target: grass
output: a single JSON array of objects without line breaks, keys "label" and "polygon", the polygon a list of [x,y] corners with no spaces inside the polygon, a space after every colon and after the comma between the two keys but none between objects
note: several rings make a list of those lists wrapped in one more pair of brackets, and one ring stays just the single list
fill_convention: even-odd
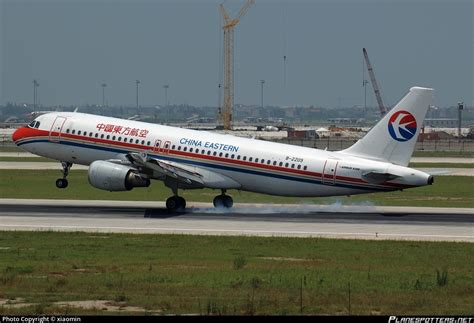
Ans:
[{"label": "grass", "polygon": [[[32,306],[13,309],[0,307],[1,314],[103,314],[103,310],[81,310],[73,307],[60,308],[53,303],[60,301],[89,300],[106,300],[123,305],[143,307],[143,313],[180,314],[341,314],[472,315],[472,296],[474,292],[474,272],[470,260],[474,252],[474,245],[469,243],[343,240],[305,238],[279,238],[166,235],[37,232],[0,232],[0,298],[10,299],[21,298]],[[351,293],[349,305],[348,285]]]},{"label": "grass", "polygon": [[[280,203],[303,204],[323,204],[340,203],[348,205],[354,204],[373,205],[448,207],[474,207],[474,194],[472,188],[472,177],[462,176],[436,176],[434,185],[410,189],[402,192],[375,193],[359,195],[348,197],[314,198],[300,198],[282,197],[231,190],[228,192],[233,196],[235,203]],[[55,185],[55,180],[61,176],[61,172],[53,170],[44,170],[40,172],[33,170],[0,170],[0,198],[46,199],[76,199],[99,200],[115,200],[162,201],[171,195],[170,189],[165,187],[162,181],[153,181],[151,186],[147,188],[136,188],[128,192],[108,192],[91,187],[87,179],[87,171],[81,170],[71,171],[69,177],[69,187],[63,190],[57,189]],[[210,202],[221,191],[208,189],[200,189],[196,190],[181,190],[180,194],[189,201],[202,202]]]},{"label": "grass", "polygon": [[21,148],[16,146],[12,143],[11,145],[1,145],[0,148],[0,152],[25,152],[25,150]]},{"label": "grass", "polygon": [[3,162],[47,162],[60,163],[56,160],[55,160],[43,157],[0,157],[0,161]]},{"label": "grass", "polygon": [[417,163],[411,163],[410,162],[409,167],[416,168],[474,168],[474,164],[472,163],[419,163],[415,162]]},{"label": "grass", "polygon": [[472,151],[415,151],[413,155],[413,157],[457,157],[470,158],[474,158],[474,152]]}]

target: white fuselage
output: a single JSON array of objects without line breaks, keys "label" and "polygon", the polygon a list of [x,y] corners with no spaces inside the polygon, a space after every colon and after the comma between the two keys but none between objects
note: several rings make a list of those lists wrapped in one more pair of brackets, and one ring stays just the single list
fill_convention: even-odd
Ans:
[{"label": "white fuselage", "polygon": [[[413,169],[384,162],[352,156],[341,152],[333,152],[265,141],[166,126],[135,121],[78,113],[54,112],[37,117],[40,126],[26,128],[13,136],[16,144],[28,151],[41,156],[77,164],[88,165],[97,160],[107,160],[132,152],[140,152],[154,158],[178,164],[201,171],[223,175],[239,183],[238,189],[275,195],[294,196],[321,196],[348,195],[381,191],[397,190],[417,186],[426,185],[428,174]],[[396,179],[379,183],[365,181],[362,175],[369,172],[400,174]]]}]

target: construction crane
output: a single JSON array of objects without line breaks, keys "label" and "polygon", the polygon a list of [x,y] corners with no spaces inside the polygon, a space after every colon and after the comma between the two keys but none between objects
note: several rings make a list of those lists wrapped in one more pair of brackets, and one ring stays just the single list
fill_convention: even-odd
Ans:
[{"label": "construction crane", "polygon": [[367,52],[365,48],[363,48],[363,52],[366,63],[366,64],[371,81],[375,94],[378,104],[382,118],[387,112],[387,110],[383,104],[382,97],[381,99],[380,91],[378,87],[373,69],[370,63],[369,58]]},{"label": "construction crane", "polygon": [[233,20],[226,11],[222,3],[219,7],[223,22],[222,26],[224,33],[224,99],[222,107],[220,110],[220,119],[223,125],[224,130],[231,130],[234,89],[233,88],[233,40],[234,28],[245,14],[254,2],[254,0],[247,0],[238,13],[236,17]]}]

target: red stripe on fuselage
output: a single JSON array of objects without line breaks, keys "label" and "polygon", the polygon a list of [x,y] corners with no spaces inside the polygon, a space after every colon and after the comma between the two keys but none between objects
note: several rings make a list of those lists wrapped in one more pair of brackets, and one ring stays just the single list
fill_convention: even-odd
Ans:
[{"label": "red stripe on fuselage", "polygon": [[[98,144],[103,144],[111,146],[117,146],[121,148],[130,148],[148,151],[154,154],[164,154],[155,150],[153,146],[148,146],[139,144],[120,142],[105,139],[86,136],[74,135],[65,133],[51,132],[27,127],[16,129],[12,137],[15,142],[29,138],[49,136],[59,136],[63,138],[78,140],[84,142]],[[215,156],[181,151],[169,149],[168,153],[163,155],[173,155],[185,157],[189,157],[195,159],[203,159],[209,161],[214,161],[234,165],[238,165],[262,169],[280,172],[290,174],[307,176],[313,178],[322,178],[323,174],[317,172],[313,172],[270,165],[233,159],[231,159]],[[324,177],[330,179],[341,180],[346,182],[367,185],[373,185],[359,178],[355,178],[342,176],[337,176],[325,174]],[[383,185],[393,188],[408,188],[414,186],[385,182],[375,186],[374,188],[379,188]]]}]

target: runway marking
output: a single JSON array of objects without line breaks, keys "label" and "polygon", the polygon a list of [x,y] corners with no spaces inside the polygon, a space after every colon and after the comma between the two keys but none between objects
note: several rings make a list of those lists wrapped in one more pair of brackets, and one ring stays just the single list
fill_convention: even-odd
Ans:
[{"label": "runway marking", "polygon": [[105,230],[115,230],[136,231],[140,230],[147,231],[155,231],[159,234],[159,231],[182,232],[202,232],[223,233],[258,234],[256,233],[265,234],[288,234],[311,235],[327,235],[350,236],[360,236],[381,237],[385,236],[390,237],[412,237],[435,238],[451,238],[474,239],[474,235],[469,236],[457,235],[443,235],[421,234],[395,233],[368,232],[342,232],[320,231],[322,232],[314,231],[283,231],[247,230],[217,229],[210,229],[202,228],[204,229],[182,228],[166,228],[168,227],[161,228],[139,227],[124,227],[108,226],[104,227],[72,226],[61,226],[56,225],[52,226],[44,225],[14,225],[2,224],[0,227],[14,227],[38,229],[50,229],[54,228],[59,229],[82,229]]}]

